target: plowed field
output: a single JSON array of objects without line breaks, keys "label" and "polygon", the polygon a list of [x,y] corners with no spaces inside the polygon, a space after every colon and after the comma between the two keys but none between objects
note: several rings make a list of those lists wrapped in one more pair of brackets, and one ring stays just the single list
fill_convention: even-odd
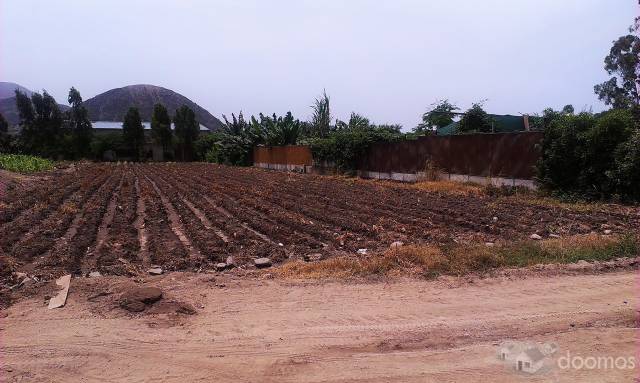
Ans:
[{"label": "plowed field", "polygon": [[56,173],[27,187],[8,189],[3,197],[0,213],[0,249],[5,260],[19,270],[49,278],[68,272],[83,274],[96,270],[106,274],[124,274],[157,264],[168,270],[191,270],[209,267],[232,255],[239,264],[250,263],[253,258],[268,256],[276,263],[314,252],[329,256],[342,252],[354,253],[359,249],[375,250],[388,247],[391,242],[419,243],[488,242],[529,238],[531,233],[569,235],[606,229],[621,233],[640,230],[640,216],[637,209],[613,205],[587,211],[556,206],[535,205],[497,197],[456,195],[418,190],[404,185],[337,178],[283,173],[250,168],[240,168],[203,164],[90,164],[78,166],[71,171]]}]

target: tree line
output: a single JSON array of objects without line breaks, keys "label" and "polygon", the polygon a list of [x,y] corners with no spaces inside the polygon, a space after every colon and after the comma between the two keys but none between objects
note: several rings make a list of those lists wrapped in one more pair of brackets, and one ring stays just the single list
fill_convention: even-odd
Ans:
[{"label": "tree line", "polygon": [[[18,90],[15,91],[19,120],[19,132],[14,138],[8,134],[8,123],[0,113],[0,151],[10,153],[29,154],[47,158],[68,160],[87,159],[101,160],[104,153],[109,150],[119,153],[137,162],[146,157],[143,151],[145,140],[144,126],[138,109],[134,107],[129,108],[123,119],[122,132],[102,135],[95,132],[79,91],[72,86],[68,94],[69,110],[63,112],[53,97],[44,90],[42,94],[34,93],[30,96]],[[155,104],[151,120],[151,140],[161,147],[165,158],[174,159],[174,149],[181,160],[194,160],[194,146],[200,131],[200,126],[196,119],[195,112],[185,105],[176,110],[175,117],[171,117],[166,107],[160,104]]]},{"label": "tree line", "polygon": [[[446,99],[435,102],[422,116],[422,121],[410,132],[404,134],[398,124],[376,124],[354,111],[346,122],[332,117],[330,97],[324,92],[311,106],[313,113],[310,121],[300,121],[289,112],[283,116],[261,114],[247,118],[241,112],[228,118],[223,115],[224,125],[221,131],[199,136],[199,125],[192,110],[185,106],[181,107],[172,119],[164,105],[155,105],[151,121],[151,137],[163,150],[166,159],[173,159],[173,152],[183,160],[196,160],[243,166],[251,166],[253,149],[256,145],[310,145],[315,160],[330,162],[343,172],[354,172],[358,161],[373,142],[411,139],[432,133],[457,121],[455,134],[492,132],[493,119],[483,108],[483,101],[475,102],[464,112],[455,104]],[[588,111],[577,112],[570,103],[558,111],[548,107],[539,115],[531,116],[532,129],[544,131],[544,138],[540,146],[541,158],[537,167],[538,181],[542,188],[556,194],[581,198],[608,198],[640,200],[640,118],[639,95],[640,39],[637,35],[638,21],[627,33],[616,40],[604,61],[610,79],[594,86],[594,92],[610,109],[599,114]],[[21,133],[15,143],[6,137],[7,124],[0,115],[0,144],[31,154],[37,154],[47,157],[84,158],[109,149],[127,148],[135,160],[140,160],[144,137],[144,129],[137,108],[130,108],[124,119],[122,136],[92,137],[91,124],[79,93],[71,87],[68,100],[71,106],[69,112],[61,113],[54,99],[45,92],[28,97],[17,91],[16,98],[20,116]],[[176,129],[170,129],[173,120]]]}]

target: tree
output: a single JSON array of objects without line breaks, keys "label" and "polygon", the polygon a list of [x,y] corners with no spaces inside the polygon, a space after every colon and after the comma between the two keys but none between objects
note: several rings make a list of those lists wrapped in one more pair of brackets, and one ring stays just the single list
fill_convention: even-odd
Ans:
[{"label": "tree", "polygon": [[151,133],[155,143],[162,146],[163,154],[167,152],[171,144],[173,136],[173,133],[171,129],[171,119],[167,110],[162,104],[155,104],[151,119]]},{"label": "tree", "polygon": [[259,121],[252,117],[250,122],[254,127],[251,131],[255,133],[251,136],[253,145],[264,143],[271,146],[294,145],[297,143],[301,130],[301,122],[293,117],[292,112],[288,112],[284,117],[279,117],[274,113],[271,117],[265,116],[261,113],[259,115]]},{"label": "tree", "polygon": [[622,36],[614,42],[608,56],[604,59],[605,69],[609,75],[614,75],[610,79],[600,84],[594,86],[594,91],[605,104],[610,105],[614,108],[619,109],[629,108],[633,107],[637,108],[640,103],[640,97],[639,93],[640,81],[638,70],[640,66],[640,38],[632,33],[639,30],[638,23],[636,18],[636,25],[629,29],[629,34]]},{"label": "tree", "polygon": [[64,153],[66,149],[60,142],[62,138],[62,123],[63,121],[62,114],[54,98],[44,91],[42,95],[38,93],[34,93],[30,98],[25,94],[16,89],[16,103],[20,118],[20,131],[19,144],[23,151],[32,154],[48,157],[57,157]]},{"label": "tree", "polygon": [[426,133],[430,131],[436,130],[452,123],[456,111],[460,109],[455,105],[450,103],[448,99],[443,99],[431,104],[431,109],[422,115],[422,122],[412,130],[416,133]]},{"label": "tree", "polygon": [[91,143],[93,135],[93,130],[91,122],[89,119],[87,109],[84,107],[82,98],[79,92],[73,87],[69,90],[68,101],[71,106],[71,110],[69,112],[69,123],[71,130],[76,153],[81,157],[88,157],[91,152]]},{"label": "tree", "polygon": [[461,133],[480,132],[489,133],[487,132],[492,132],[492,121],[488,114],[484,111],[482,102],[478,102],[473,104],[471,108],[465,112],[458,124],[457,132]]},{"label": "tree", "polygon": [[325,91],[323,91],[323,95],[315,100],[314,105],[312,105],[313,113],[311,125],[312,129],[311,135],[317,137],[325,138],[331,130],[331,123],[332,119],[330,111],[330,100]]},{"label": "tree", "polygon": [[2,114],[0,112],[0,134],[4,134],[8,133],[8,123]]},{"label": "tree", "polygon": [[567,115],[574,114],[575,109],[574,109],[573,105],[569,104],[568,104],[564,106],[561,113]]},{"label": "tree", "polygon": [[2,114],[0,114],[0,152],[6,152],[10,150],[10,137],[8,133],[8,123]]},{"label": "tree", "polygon": [[125,143],[131,150],[135,161],[139,161],[142,148],[144,144],[144,129],[138,109],[134,107],[130,107],[125,115],[122,127],[123,129],[123,139]]},{"label": "tree", "polygon": [[194,157],[194,143],[197,139],[199,134],[199,124],[196,120],[195,113],[188,106],[184,105],[178,109],[174,118],[175,132],[180,147],[182,159],[183,161],[192,160]]},{"label": "tree", "polygon": [[336,120],[336,130],[353,129],[365,129],[371,126],[369,118],[367,118],[354,112],[352,112],[349,120],[347,124],[342,121]]}]

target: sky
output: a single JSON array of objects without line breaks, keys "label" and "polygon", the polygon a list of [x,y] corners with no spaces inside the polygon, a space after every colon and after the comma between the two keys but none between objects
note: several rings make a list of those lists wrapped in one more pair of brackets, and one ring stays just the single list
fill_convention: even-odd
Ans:
[{"label": "sky", "polygon": [[570,103],[577,109],[603,110],[604,106],[593,93],[593,85],[609,78],[602,66],[614,39],[624,34],[640,12],[637,0],[208,0],[120,0],[98,1],[76,0],[0,0],[0,81],[14,82],[36,91],[45,89],[63,104],[72,85],[87,99],[110,89],[135,84],[154,84],[179,92],[220,118],[242,110],[245,114],[293,112],[299,119],[310,119],[313,100],[325,90],[330,97],[333,116],[346,121],[353,110],[377,123],[400,123],[408,131],[419,122],[422,114],[437,100],[447,98],[465,110],[475,101],[485,100],[486,111],[499,114],[537,114],[547,107],[559,108]]}]

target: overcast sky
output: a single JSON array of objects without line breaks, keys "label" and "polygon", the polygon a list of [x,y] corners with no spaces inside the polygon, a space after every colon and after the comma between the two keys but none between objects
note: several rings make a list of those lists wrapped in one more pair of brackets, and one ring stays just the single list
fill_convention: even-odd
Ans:
[{"label": "overcast sky", "polygon": [[448,98],[464,108],[481,99],[488,99],[484,107],[490,112],[503,114],[536,113],[548,106],[559,108],[571,102],[578,110],[591,107],[596,111],[604,108],[593,93],[593,85],[608,78],[602,64],[613,40],[625,33],[639,11],[637,0],[315,0],[190,0],[111,0],[107,1],[65,0],[0,0],[0,80],[15,82],[34,90],[47,89],[59,102],[65,102],[69,87],[76,86],[87,99],[111,88],[144,83],[171,88],[219,116],[242,110],[247,114],[292,112],[301,119],[310,118],[312,101],[325,89],[331,98],[334,117],[346,119],[353,110],[378,123],[402,123],[406,131],[416,125],[425,109],[438,98]]}]

